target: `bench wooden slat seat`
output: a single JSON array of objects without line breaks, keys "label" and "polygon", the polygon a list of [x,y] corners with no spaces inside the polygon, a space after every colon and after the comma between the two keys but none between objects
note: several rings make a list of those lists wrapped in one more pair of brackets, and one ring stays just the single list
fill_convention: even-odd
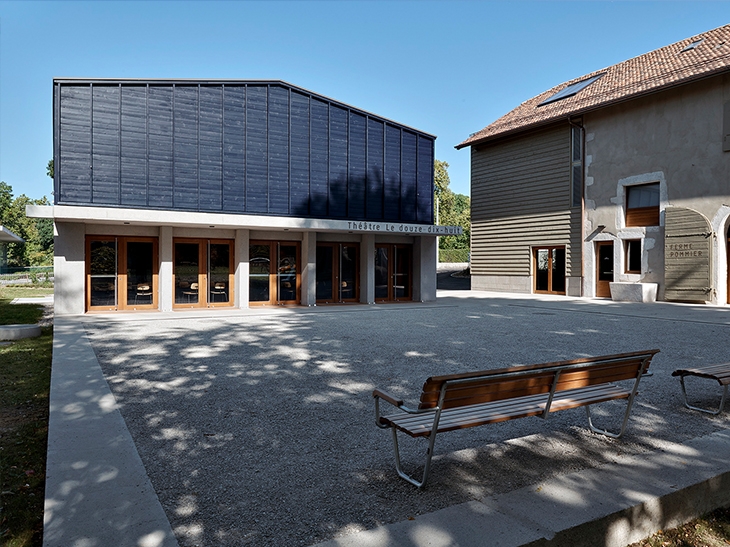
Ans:
[{"label": "bench wooden slat seat", "polygon": [[[730,363],[721,363],[702,367],[679,369],[672,372],[672,376],[679,376],[685,406],[690,409],[714,415],[718,415],[723,409],[727,398],[728,390],[730,383]],[[723,387],[723,390],[720,403],[717,410],[712,410],[690,405],[688,401],[685,380],[686,376],[692,376],[715,380]]]},{"label": "bench wooden slat seat", "polygon": [[[417,410],[405,406],[404,401],[378,389],[374,391],[376,418],[376,426],[392,430],[397,472],[402,478],[419,487],[425,484],[428,476],[436,435],[445,432],[531,416],[547,417],[549,413],[585,406],[590,431],[616,438],[620,437],[624,432],[641,377],[646,374],[652,357],[660,350],[653,350],[533,365],[431,377],[424,384]],[[422,480],[418,481],[402,471],[398,443],[398,431],[415,438],[428,437],[429,442]],[[590,405],[617,399],[628,399],[623,422],[618,433],[594,427],[591,419]],[[379,400],[385,401],[398,408],[394,413],[381,414]],[[629,385],[620,385],[632,380]]]}]

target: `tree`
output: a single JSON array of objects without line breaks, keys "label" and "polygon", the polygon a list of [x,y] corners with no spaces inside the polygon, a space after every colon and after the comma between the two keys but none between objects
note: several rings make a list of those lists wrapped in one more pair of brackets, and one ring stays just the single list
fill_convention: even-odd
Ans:
[{"label": "tree", "polygon": [[47,168],[47,174],[50,178],[54,179],[54,160],[52,159],[48,161]]},{"label": "tree", "polygon": [[47,265],[52,264],[53,256],[53,225],[51,219],[35,219],[26,217],[26,205],[49,205],[49,201],[45,198],[33,200],[23,194],[13,199],[12,187],[4,182],[0,182],[0,223],[14,233],[25,240],[25,243],[9,243],[7,250],[7,265],[13,267],[21,267]]},{"label": "tree", "polygon": [[449,164],[445,161],[435,160],[434,165],[434,199],[437,209],[437,224],[451,226],[461,226],[464,232],[458,236],[440,236],[439,246],[442,249],[470,249],[470,197],[462,194],[456,194],[449,188],[450,180],[448,173]]}]

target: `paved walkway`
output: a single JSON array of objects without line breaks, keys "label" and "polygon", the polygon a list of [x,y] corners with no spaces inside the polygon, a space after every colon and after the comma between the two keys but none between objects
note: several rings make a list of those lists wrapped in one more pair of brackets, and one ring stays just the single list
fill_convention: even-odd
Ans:
[{"label": "paved walkway", "polygon": [[[45,546],[147,546],[264,544],[263,536],[226,538],[222,523],[218,534],[196,536],[187,520],[194,512],[223,511],[208,503],[185,505],[171,495],[154,454],[170,455],[149,449],[150,435],[140,435],[152,415],[160,417],[163,406],[145,413],[145,402],[130,396],[120,405],[101,369],[97,353],[109,367],[125,367],[126,361],[150,370],[165,364],[153,356],[163,342],[189,359],[197,359],[208,342],[220,352],[237,337],[234,355],[245,352],[247,364],[267,351],[268,359],[279,350],[271,342],[283,337],[280,344],[298,346],[291,329],[301,326],[305,344],[322,346],[322,355],[334,355],[342,351],[342,339],[347,338],[348,363],[366,367],[368,381],[345,382],[357,414],[368,414],[367,426],[344,457],[345,471],[330,470],[335,479],[352,485],[356,495],[386,495],[387,503],[365,499],[362,511],[377,505],[402,517],[382,526],[340,525],[321,546],[428,547],[499,545],[602,545],[619,547],[719,506],[730,504],[730,421],[727,413],[712,419],[680,408],[677,383],[668,375],[675,366],[716,361],[724,355],[730,328],[730,309],[668,304],[633,304],[563,298],[443,291],[437,304],[272,310],[220,310],[204,312],[55,318],[44,538]],[[421,493],[394,477],[388,437],[371,425],[370,381],[385,388],[393,367],[412,362],[414,347],[422,347],[419,360],[445,367],[475,367],[483,360],[485,343],[504,362],[537,362],[534,354],[571,358],[589,347],[594,354],[659,347],[655,376],[643,383],[641,404],[633,411],[628,440],[603,444],[592,436],[549,444],[573,426],[571,420],[517,421],[493,437],[475,437],[486,449],[471,450],[445,437],[436,447],[443,456],[430,487]],[[287,497],[305,496],[296,502],[315,518],[327,508],[307,505],[312,493],[292,491],[280,475],[264,484],[277,484],[283,496],[270,507],[281,507],[280,527],[308,525],[301,517],[286,521]],[[581,469],[564,467],[535,481],[523,480],[532,462],[579,461],[566,452],[592,448],[607,452],[608,458],[581,457]],[[255,530],[256,505],[266,506],[250,474],[237,495],[250,496],[253,507],[231,517]],[[517,462],[518,470],[498,455],[507,447],[524,447],[535,441],[543,443]],[[343,365],[334,358],[317,366],[320,382],[343,375]],[[206,474],[196,488],[228,481],[245,469]],[[366,332],[361,342],[348,338],[371,322],[381,327],[368,335],[382,337],[375,352]],[[409,366],[405,391],[414,390],[424,374]],[[262,443],[257,470],[246,468],[247,473],[273,467]],[[326,517],[333,521],[352,504],[333,498],[334,512]],[[471,488],[465,502],[451,503],[460,484]],[[229,327],[229,335],[213,338],[206,324]],[[513,481],[517,488],[484,489],[484,483]],[[438,503],[443,495],[438,509],[419,513],[419,503]],[[319,458],[306,460],[314,469],[328,453],[318,446]],[[198,415],[209,411],[204,398],[191,410]],[[443,356],[425,347],[437,336]],[[269,536],[267,544],[305,545]],[[151,337],[145,348],[119,345]],[[494,469],[471,465],[485,459],[500,465]],[[241,393],[230,374],[222,384]],[[124,380],[118,369],[113,380],[118,391]],[[217,353],[215,362],[228,363],[227,353]],[[173,385],[177,378],[162,386],[176,398]],[[345,443],[341,430],[326,436]],[[364,489],[351,481],[356,477],[366,482]],[[290,454],[310,451],[303,444]],[[501,344],[489,346],[488,335]],[[478,470],[474,480],[464,472]],[[185,459],[189,447],[176,454]],[[200,459],[194,468],[206,468]],[[120,408],[130,417],[125,423]],[[382,475],[382,482],[367,483]],[[166,442],[183,442],[179,436]],[[155,490],[152,482],[166,486]],[[288,329],[274,329],[285,322]]]}]

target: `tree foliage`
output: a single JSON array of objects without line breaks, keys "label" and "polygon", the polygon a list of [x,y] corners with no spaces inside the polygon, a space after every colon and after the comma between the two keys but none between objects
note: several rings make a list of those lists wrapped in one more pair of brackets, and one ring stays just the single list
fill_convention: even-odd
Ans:
[{"label": "tree foliage", "polygon": [[0,224],[25,240],[25,243],[7,243],[7,267],[21,267],[47,265],[51,265],[53,261],[53,223],[51,219],[34,219],[26,216],[26,205],[49,205],[47,198],[37,199],[32,199],[22,194],[14,198],[11,186],[4,182],[0,182]]},{"label": "tree foliage", "polygon": [[470,249],[470,196],[455,193],[449,188],[450,182],[448,171],[449,164],[445,161],[435,160],[434,168],[435,198],[438,213],[437,224],[448,226],[460,226],[464,229],[462,235],[456,236],[446,236],[440,237],[439,248],[444,249]]}]

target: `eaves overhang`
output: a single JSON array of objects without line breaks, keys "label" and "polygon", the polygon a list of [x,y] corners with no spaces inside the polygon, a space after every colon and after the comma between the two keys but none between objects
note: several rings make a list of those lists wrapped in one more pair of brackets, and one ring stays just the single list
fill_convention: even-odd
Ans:
[{"label": "eaves overhang", "polygon": [[49,206],[27,205],[26,216],[34,218],[51,218],[57,222],[72,222],[86,224],[132,226],[164,226],[184,228],[239,229],[275,231],[323,232],[338,233],[376,233],[432,237],[448,235],[460,235],[464,232],[460,226],[443,226],[382,221],[364,221],[304,218],[254,215],[155,210],[78,206],[54,205]]},{"label": "eaves overhang", "polygon": [[26,241],[19,236],[18,236],[4,226],[0,225],[0,242],[5,243],[22,243]]}]

